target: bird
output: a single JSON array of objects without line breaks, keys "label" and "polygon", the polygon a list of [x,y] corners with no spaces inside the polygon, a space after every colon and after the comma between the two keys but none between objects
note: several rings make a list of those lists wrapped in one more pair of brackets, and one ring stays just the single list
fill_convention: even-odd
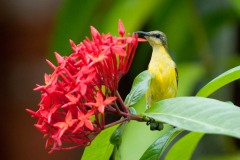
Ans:
[{"label": "bird", "polygon": [[147,109],[159,101],[165,99],[176,97],[177,93],[178,83],[178,73],[177,68],[175,63],[172,59],[167,50],[168,49],[167,44],[167,38],[165,34],[163,32],[159,31],[153,31],[147,32],[141,31],[137,31],[133,33],[135,34],[142,35],[148,41],[152,48],[152,53],[150,61],[148,65],[148,71],[151,75],[152,76],[148,90],[146,92],[146,107]]}]

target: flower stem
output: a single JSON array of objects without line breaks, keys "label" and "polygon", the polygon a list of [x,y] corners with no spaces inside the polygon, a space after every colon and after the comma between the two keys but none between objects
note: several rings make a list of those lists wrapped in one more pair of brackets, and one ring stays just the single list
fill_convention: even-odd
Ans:
[{"label": "flower stem", "polygon": [[119,102],[122,107],[124,112],[126,113],[130,113],[127,106],[125,105],[122,99],[120,94],[119,93],[117,89],[116,93],[117,99],[118,97]]},{"label": "flower stem", "polygon": [[118,113],[122,112],[121,111],[118,106],[117,103],[114,103],[113,105],[117,112]]},{"label": "flower stem", "polygon": [[121,112],[120,113],[121,116],[126,117],[124,118],[119,120],[111,123],[104,126],[104,129],[108,128],[115,125],[122,123],[127,121],[134,120],[141,122],[145,122],[149,121],[149,119],[145,117],[141,117],[141,116],[129,113]]},{"label": "flower stem", "polygon": [[[116,92],[116,96],[118,100],[119,104],[115,103],[112,104],[105,108],[108,113],[116,114],[120,116],[121,117],[123,117],[119,120],[108,124],[103,127],[105,129],[115,125],[120,124],[127,121],[133,120],[141,122],[148,122],[149,120],[149,118],[144,116],[143,117],[138,115],[132,114],[129,110],[128,108],[124,103],[121,97],[121,96],[117,90]],[[119,105],[122,107],[122,110],[120,110]]]},{"label": "flower stem", "polygon": [[128,120],[127,118],[123,118],[125,119],[121,119],[117,121],[111,123],[104,126],[104,129],[108,128],[115,125],[122,123]]}]

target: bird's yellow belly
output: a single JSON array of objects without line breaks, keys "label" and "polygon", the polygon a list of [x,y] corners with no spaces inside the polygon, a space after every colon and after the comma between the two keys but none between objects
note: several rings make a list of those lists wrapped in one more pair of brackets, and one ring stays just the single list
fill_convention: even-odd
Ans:
[{"label": "bird's yellow belly", "polygon": [[148,105],[152,105],[154,103],[163,99],[172,98],[170,97],[175,97],[177,93],[177,85],[175,65],[174,63],[172,64],[168,64],[164,65],[164,63],[156,66],[149,66],[149,68],[148,70],[153,76],[151,80],[150,86],[147,92],[147,101]]}]

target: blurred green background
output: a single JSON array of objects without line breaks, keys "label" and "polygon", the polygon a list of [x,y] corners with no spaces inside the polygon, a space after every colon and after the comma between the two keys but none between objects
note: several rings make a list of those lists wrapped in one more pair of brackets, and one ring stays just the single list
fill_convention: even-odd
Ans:
[{"label": "blurred green background", "polygon": [[[177,64],[179,71],[179,96],[188,96],[193,95],[206,83],[221,73],[240,64],[240,25],[239,21],[240,13],[240,0],[187,0],[183,1],[167,0],[114,0],[91,0],[87,1],[79,0],[51,0],[34,1],[26,0],[4,0],[0,6],[0,12],[1,80],[1,126],[1,158],[6,159],[59,159],[80,159],[81,150],[58,152],[49,155],[44,148],[45,141],[42,136],[32,125],[37,120],[31,119],[24,109],[29,108],[36,110],[40,98],[39,93],[31,92],[37,82],[43,84],[43,74],[51,72],[44,60],[47,58],[55,62],[52,52],[56,51],[63,55],[68,55],[72,52],[69,42],[70,38],[76,43],[81,42],[85,37],[90,35],[89,25],[92,25],[103,33],[110,33],[117,36],[118,19],[122,19],[128,34],[138,30],[150,31],[155,30],[161,30],[167,35],[169,52]],[[236,159],[240,157],[240,141],[229,137],[208,135],[203,138],[194,156],[199,159],[213,158],[218,154],[224,159],[228,158]],[[132,81],[137,74],[146,69],[151,55],[151,47],[146,43],[140,43],[129,74],[121,80],[119,89],[124,98],[130,89]],[[223,88],[211,96],[224,101],[231,101],[240,106],[239,90],[240,83],[236,82]]]}]

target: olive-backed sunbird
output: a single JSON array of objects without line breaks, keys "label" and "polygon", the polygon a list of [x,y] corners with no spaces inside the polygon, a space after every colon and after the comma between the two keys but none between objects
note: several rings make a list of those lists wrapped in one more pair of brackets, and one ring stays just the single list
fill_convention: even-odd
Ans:
[{"label": "olive-backed sunbird", "polygon": [[152,47],[152,53],[150,62],[148,66],[148,71],[152,76],[152,77],[149,88],[146,93],[146,98],[147,108],[154,104],[154,103],[167,98],[175,97],[177,93],[178,81],[178,74],[175,62],[172,59],[168,53],[167,48],[167,40],[166,36],[163,32],[157,31],[144,32],[142,31],[138,31],[133,33],[140,35],[143,35]]}]

